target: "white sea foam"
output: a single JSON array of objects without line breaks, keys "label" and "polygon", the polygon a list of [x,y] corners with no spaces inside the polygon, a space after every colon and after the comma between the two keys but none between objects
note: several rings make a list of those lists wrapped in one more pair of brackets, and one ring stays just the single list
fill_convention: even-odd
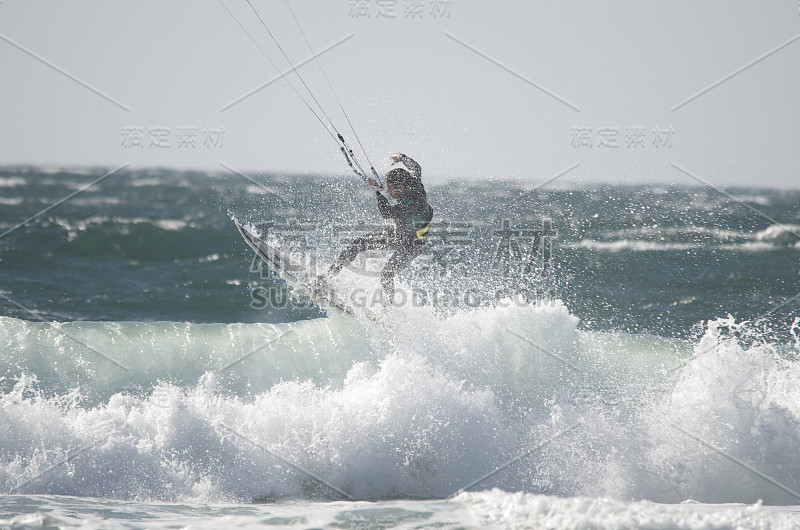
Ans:
[{"label": "white sea foam", "polygon": [[779,243],[794,243],[800,240],[800,225],[796,224],[774,224],[754,235],[754,236],[757,241],[767,241]]},{"label": "white sea foam", "polygon": [[197,224],[187,219],[162,219],[112,217],[100,215],[96,215],[80,220],[70,220],[63,218],[56,219],[57,224],[67,231],[68,237],[68,241],[72,241],[78,237],[82,233],[94,228],[109,224],[115,225],[115,232],[124,235],[131,233],[131,227],[138,225],[151,225],[165,231],[178,231],[192,227],[197,227]]},{"label": "white sea foam", "polygon": [[634,227],[604,232],[603,236],[609,238],[616,238],[622,236],[630,236],[636,234],[664,236],[708,236],[721,239],[741,238],[745,238],[750,235],[744,232],[701,226],[688,225],[686,226],[648,226]]},{"label": "white sea foam", "polygon": [[0,177],[0,187],[9,188],[23,186],[26,184],[26,179],[18,176],[12,177]]},{"label": "white sea foam", "polygon": [[375,502],[293,502],[258,504],[205,504],[201,507],[190,504],[139,503],[58,496],[0,496],[0,509],[7,513],[28,512],[8,518],[0,518],[0,525],[12,527],[33,526],[71,527],[80,524],[81,528],[124,529],[142,526],[155,529],[188,528],[213,529],[222,527],[236,529],[254,529],[267,527],[296,528],[548,528],[553,530],[643,528],[651,530],[702,529],[725,530],[757,528],[763,530],[794,530],[800,520],[800,506],[774,507],[757,504],[730,504],[712,505],[693,502],[671,505],[648,502],[622,502],[606,498],[560,497],[514,493],[496,490],[466,493],[447,500],[391,500]]},{"label": "white sea foam", "polygon": [[246,188],[246,193],[253,195],[274,195],[281,196],[281,190],[270,186],[264,185],[255,185],[249,184]]},{"label": "white sea foam", "polygon": [[663,529],[726,529],[755,528],[788,530],[796,527],[800,520],[800,513],[796,508],[791,510],[778,510],[756,504],[752,505],[712,505],[693,503],[669,505],[646,502],[621,502],[606,498],[563,498],[510,493],[495,490],[472,494],[466,494],[456,499],[463,503],[472,525],[493,527],[570,529],[581,528],[604,529],[634,528]]},{"label": "white sea foam", "polygon": [[763,252],[780,250],[786,247],[782,245],[777,245],[771,242],[763,241],[748,241],[738,244],[717,245],[716,248],[733,251],[758,252]]},{"label": "white sea foam", "polygon": [[[538,516],[537,505],[563,511],[564,521],[601,521],[604,497],[676,503],[690,498],[704,502],[797,504],[800,478],[800,369],[794,361],[799,346],[759,342],[757,331],[728,319],[710,323],[704,337],[694,345],[656,337],[577,331],[577,319],[556,303],[479,309],[442,318],[428,308],[402,308],[386,334],[352,318],[330,318],[275,325],[198,325],[174,323],[34,323],[0,317],[3,372],[0,424],[7,426],[0,440],[0,492],[213,502],[270,497],[338,499],[343,492],[356,498],[445,497],[466,486],[595,498],[565,502],[548,497],[498,498],[487,503],[485,517],[496,517],[503,502],[516,503],[520,520]],[[648,513],[647,504],[610,503],[609,522]],[[500,467],[502,472],[477,480]]]},{"label": "white sea foam", "polygon": [[124,201],[120,197],[112,196],[84,196],[80,195],[70,200],[71,204],[78,206],[114,205],[124,204]]},{"label": "white sea foam", "polygon": [[608,231],[602,234],[602,239],[585,239],[576,243],[563,243],[563,248],[583,248],[600,251],[615,252],[626,250],[641,252],[662,251],[676,251],[707,248],[717,248],[722,250],[758,252],[779,250],[794,246],[800,237],[800,225],[792,224],[775,224],[756,232],[746,232],[698,226],[646,226]]},{"label": "white sea foam", "polygon": [[617,252],[625,250],[640,251],[676,251],[700,248],[706,246],[700,243],[672,243],[648,241],[632,240],[627,239],[610,241],[585,240],[575,243],[569,243],[561,245],[565,248],[583,248],[602,251]]}]

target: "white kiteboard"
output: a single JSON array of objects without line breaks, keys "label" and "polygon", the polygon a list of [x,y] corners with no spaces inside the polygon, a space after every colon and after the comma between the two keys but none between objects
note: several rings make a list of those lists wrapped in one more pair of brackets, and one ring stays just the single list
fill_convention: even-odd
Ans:
[{"label": "white kiteboard", "polygon": [[[298,263],[242,226],[238,221],[234,221],[237,228],[247,243],[266,265],[274,271],[291,286],[307,295],[322,308],[350,315],[356,315],[356,311],[345,295],[342,294],[327,282],[320,284],[316,276],[304,266]],[[380,320],[377,315],[366,311],[361,311],[368,318],[376,322]]]}]

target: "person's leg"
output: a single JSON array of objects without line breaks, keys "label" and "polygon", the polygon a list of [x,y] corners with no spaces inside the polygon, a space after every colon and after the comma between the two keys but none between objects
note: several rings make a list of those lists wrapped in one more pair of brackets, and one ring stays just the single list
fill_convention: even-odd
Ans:
[{"label": "person's leg", "polygon": [[343,250],[337,259],[331,266],[326,274],[330,276],[335,276],[355,259],[359,253],[369,250],[382,249],[387,247],[391,241],[391,232],[386,228],[384,228],[355,239],[348,247]]},{"label": "person's leg", "polygon": [[381,273],[381,283],[386,298],[389,303],[393,302],[394,288],[394,279],[397,273],[404,269],[407,265],[421,253],[423,248],[422,244],[414,240],[398,242],[398,246],[385,265]]}]

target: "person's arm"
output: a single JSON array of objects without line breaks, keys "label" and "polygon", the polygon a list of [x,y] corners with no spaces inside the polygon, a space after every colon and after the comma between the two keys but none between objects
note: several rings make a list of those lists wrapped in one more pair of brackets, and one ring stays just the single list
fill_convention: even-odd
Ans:
[{"label": "person's arm", "polygon": [[393,163],[393,165],[399,162],[406,166],[406,167],[411,174],[418,179],[421,179],[421,166],[414,160],[410,157],[404,154],[400,153],[396,153],[390,156]]},{"label": "person's arm", "polygon": [[389,202],[384,195],[378,191],[376,192],[378,203],[378,207],[379,211],[383,218],[396,218],[399,214],[398,209],[399,205],[392,206]]}]

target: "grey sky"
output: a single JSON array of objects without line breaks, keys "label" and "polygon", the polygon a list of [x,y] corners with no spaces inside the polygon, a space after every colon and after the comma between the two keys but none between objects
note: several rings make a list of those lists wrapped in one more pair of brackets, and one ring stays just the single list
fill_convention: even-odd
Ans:
[{"label": "grey sky", "polygon": [[[423,0],[293,0],[291,4],[315,51],[353,35],[319,58],[376,168],[386,171],[390,152],[403,151],[422,162],[427,181],[498,177],[536,185],[580,163],[556,182],[563,184],[591,182],[699,184],[679,168],[710,184],[800,187],[800,37],[799,0],[751,1],[648,1],[498,2]],[[277,82],[221,112],[224,107],[275,76],[277,72],[218,1],[1,0],[0,5],[0,164],[87,165],[117,166],[129,160],[132,168],[158,166],[207,168],[222,171],[221,161],[233,168],[274,172],[348,174],[338,146],[284,80]],[[251,0],[295,64],[311,55],[283,0]],[[315,61],[299,69],[335,124],[360,156],[358,145]],[[289,67],[245,0],[222,0],[281,68]],[[142,128],[144,148],[122,145],[125,127]],[[196,127],[196,146],[178,147],[179,126]],[[153,146],[150,128],[165,127],[168,147]],[[675,110],[675,106],[737,72],[725,81]],[[363,4],[370,16],[354,16]],[[302,90],[295,75],[288,80]]]}]

